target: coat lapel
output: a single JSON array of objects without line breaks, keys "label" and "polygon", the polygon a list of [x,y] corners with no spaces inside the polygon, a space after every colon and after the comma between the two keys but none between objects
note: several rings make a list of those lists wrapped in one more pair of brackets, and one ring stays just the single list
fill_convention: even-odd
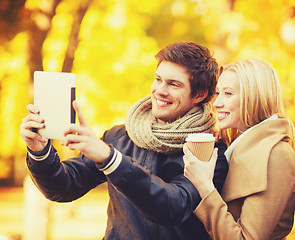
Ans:
[{"label": "coat lapel", "polygon": [[288,122],[284,119],[273,120],[267,121],[256,127],[247,133],[247,136],[242,138],[233,151],[228,173],[224,185],[222,193],[223,199],[227,202],[266,190],[267,186],[267,171],[269,155],[273,147],[284,138],[288,138],[287,133],[287,128]]}]

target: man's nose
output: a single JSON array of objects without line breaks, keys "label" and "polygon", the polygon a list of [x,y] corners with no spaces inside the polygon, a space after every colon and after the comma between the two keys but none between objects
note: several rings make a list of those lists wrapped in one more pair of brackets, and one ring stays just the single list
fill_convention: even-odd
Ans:
[{"label": "man's nose", "polygon": [[161,82],[163,83],[159,84],[156,90],[157,93],[163,95],[168,95],[168,91],[167,84],[165,82]]}]

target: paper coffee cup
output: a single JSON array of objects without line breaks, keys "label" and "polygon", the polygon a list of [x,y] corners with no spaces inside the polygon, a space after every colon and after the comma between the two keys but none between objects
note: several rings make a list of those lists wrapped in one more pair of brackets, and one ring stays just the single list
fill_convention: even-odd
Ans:
[{"label": "paper coffee cup", "polygon": [[205,161],[209,161],[212,155],[214,147],[215,140],[215,136],[214,138],[213,134],[207,133],[192,133],[191,135],[190,133],[186,139],[187,145],[191,152],[200,160]]}]

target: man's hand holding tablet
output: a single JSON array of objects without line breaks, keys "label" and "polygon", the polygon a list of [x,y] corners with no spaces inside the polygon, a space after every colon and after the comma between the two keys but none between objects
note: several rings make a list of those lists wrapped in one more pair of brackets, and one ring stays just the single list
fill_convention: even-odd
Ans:
[{"label": "man's hand holding tablet", "polygon": [[72,73],[54,72],[48,72],[36,71],[34,74],[34,104],[40,112],[40,117],[44,119],[45,128],[39,129],[38,132],[40,135],[46,138],[59,140],[64,142],[64,133],[65,131],[71,123],[75,123],[75,112],[73,108],[72,103],[75,99],[76,75]]},{"label": "man's hand holding tablet", "polygon": [[33,151],[36,152],[43,150],[49,139],[54,139],[64,141],[65,139],[64,133],[67,130],[71,123],[75,123],[75,112],[72,103],[75,99],[76,74],[70,73],[35,71],[34,76],[34,105],[30,103],[27,107],[28,115],[24,118],[20,133],[28,147]]}]

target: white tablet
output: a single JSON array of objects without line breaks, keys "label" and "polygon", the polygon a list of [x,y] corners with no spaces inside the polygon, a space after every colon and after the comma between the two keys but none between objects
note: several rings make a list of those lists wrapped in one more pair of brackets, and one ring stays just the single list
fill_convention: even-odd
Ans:
[{"label": "white tablet", "polygon": [[43,117],[45,124],[45,128],[38,130],[38,133],[45,138],[54,139],[62,141],[64,140],[64,133],[65,131],[71,123],[75,123],[75,112],[71,103],[75,100],[76,75],[72,73],[56,72],[34,71],[34,104],[39,108],[41,117]]}]

